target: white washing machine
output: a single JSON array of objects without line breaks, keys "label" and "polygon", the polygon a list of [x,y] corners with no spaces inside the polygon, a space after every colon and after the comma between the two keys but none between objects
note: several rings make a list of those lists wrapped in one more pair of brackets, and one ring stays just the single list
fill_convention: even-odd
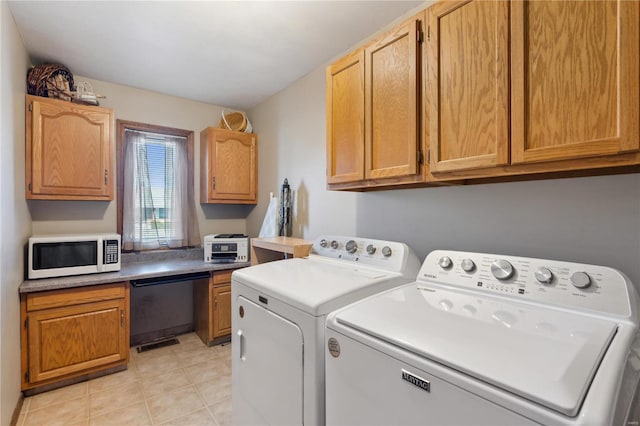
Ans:
[{"label": "white washing machine", "polygon": [[627,419],[638,383],[640,366],[638,328],[638,301],[633,286],[623,274],[611,268],[565,262],[465,252],[433,251],[425,259],[416,282],[372,296],[332,313],[327,319],[326,346],[326,394],[327,424],[514,425],[526,424],[567,425],[612,425],[638,424],[638,418]]},{"label": "white washing machine", "polygon": [[307,258],[296,258],[262,264],[235,271],[232,276],[232,400],[234,425],[317,425],[324,424],[324,339],[326,315],[333,310],[378,292],[415,280],[421,263],[406,244],[352,237],[322,236],[315,240],[311,253]]}]

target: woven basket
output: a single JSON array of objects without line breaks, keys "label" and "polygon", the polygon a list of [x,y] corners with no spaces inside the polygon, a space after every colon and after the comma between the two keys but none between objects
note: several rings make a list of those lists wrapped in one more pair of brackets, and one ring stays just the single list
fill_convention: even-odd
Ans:
[{"label": "woven basket", "polygon": [[31,68],[28,72],[27,79],[27,89],[29,94],[38,96],[62,99],[69,101],[72,97],[72,93],[75,87],[73,76],[69,69],[63,65],[57,64],[45,63]]},{"label": "woven basket", "polygon": [[234,112],[226,113],[223,109],[222,113],[222,117],[219,123],[218,122],[218,127],[230,130],[244,132],[247,128],[248,121],[244,113],[240,112]]}]

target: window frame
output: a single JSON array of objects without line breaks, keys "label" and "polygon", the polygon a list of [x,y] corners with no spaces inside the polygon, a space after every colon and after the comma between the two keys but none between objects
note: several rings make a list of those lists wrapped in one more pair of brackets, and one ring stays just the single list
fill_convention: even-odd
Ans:
[{"label": "window frame", "polygon": [[[116,189],[117,197],[117,233],[122,235],[123,229],[123,204],[124,182],[124,169],[123,164],[125,131],[129,130],[183,137],[187,146],[188,178],[187,176],[188,188],[188,196],[195,201],[194,194],[194,132],[190,130],[186,130],[144,123],[118,119],[116,122],[117,129],[116,138],[116,160],[117,185]],[[153,250],[175,250],[164,246]]]}]

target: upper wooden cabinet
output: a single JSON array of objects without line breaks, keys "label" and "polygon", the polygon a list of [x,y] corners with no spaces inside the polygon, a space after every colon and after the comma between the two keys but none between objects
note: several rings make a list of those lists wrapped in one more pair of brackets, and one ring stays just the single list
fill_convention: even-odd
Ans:
[{"label": "upper wooden cabinet", "polygon": [[257,204],[257,135],[249,133],[238,132],[213,127],[209,127],[201,132],[200,137],[201,154],[200,159],[200,188],[201,194],[200,203],[249,204]]},{"label": "upper wooden cabinet", "polygon": [[326,73],[327,85],[326,93],[327,153],[327,180],[328,184],[357,181],[364,179],[364,50],[360,49],[329,66]]},{"label": "upper wooden cabinet", "polygon": [[428,61],[427,102],[429,106],[430,162],[431,172],[487,167],[509,164],[509,74],[508,53],[509,3],[504,1],[473,1],[469,2],[441,2],[427,10],[428,31],[427,50]]},{"label": "upper wooden cabinet", "polygon": [[639,38],[640,18],[638,1],[514,1],[512,7],[512,163],[516,164],[607,155],[640,149],[639,130]]},{"label": "upper wooden cabinet", "polygon": [[640,149],[639,37],[640,6],[636,1],[474,1],[441,2],[428,9],[427,61],[429,65],[427,89],[430,154],[430,169],[440,179],[491,177],[612,167],[639,164],[640,156],[632,154]]},{"label": "upper wooden cabinet", "polygon": [[78,200],[113,200],[113,144],[112,139],[113,113],[111,109],[81,105],[59,100],[27,95],[26,100],[26,199]]},{"label": "upper wooden cabinet", "polygon": [[422,21],[424,15],[420,14],[374,40],[370,43],[327,67],[327,181],[330,188],[344,188],[336,184],[353,183],[348,188],[364,188],[390,182],[399,183],[422,181],[422,176],[418,161],[420,153],[420,110]]},{"label": "upper wooden cabinet", "polygon": [[374,179],[414,175],[418,173],[419,112],[420,62],[421,20],[414,18],[369,45],[365,49],[365,178]]}]

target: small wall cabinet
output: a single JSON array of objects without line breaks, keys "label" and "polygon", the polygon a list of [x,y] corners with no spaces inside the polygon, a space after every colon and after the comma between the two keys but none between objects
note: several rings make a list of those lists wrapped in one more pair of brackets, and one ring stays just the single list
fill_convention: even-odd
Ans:
[{"label": "small wall cabinet", "polygon": [[76,104],[60,100],[26,95],[26,199],[76,200],[105,200],[109,201],[113,199],[113,123],[114,115],[111,109]]},{"label": "small wall cabinet", "polygon": [[201,149],[200,160],[200,203],[241,204],[257,204],[257,134],[232,131],[224,129],[210,127],[200,132],[200,145]]},{"label": "small wall cabinet", "polygon": [[327,120],[327,181],[330,189],[361,188],[387,184],[391,182],[398,184],[419,182],[423,180],[420,164],[422,149],[420,142],[421,47],[423,38],[422,24],[425,14],[419,14],[328,67],[326,72]]},{"label": "small wall cabinet", "polygon": [[22,390],[25,391],[98,371],[126,365],[129,359],[129,287],[127,282],[116,283],[76,288],[21,294],[21,311],[22,331],[21,335],[22,369]]},{"label": "small wall cabinet", "polygon": [[232,271],[221,271],[219,272],[214,272],[208,283],[200,281],[194,282],[194,300],[195,332],[205,344],[210,345],[229,341],[231,337],[231,277]]}]

